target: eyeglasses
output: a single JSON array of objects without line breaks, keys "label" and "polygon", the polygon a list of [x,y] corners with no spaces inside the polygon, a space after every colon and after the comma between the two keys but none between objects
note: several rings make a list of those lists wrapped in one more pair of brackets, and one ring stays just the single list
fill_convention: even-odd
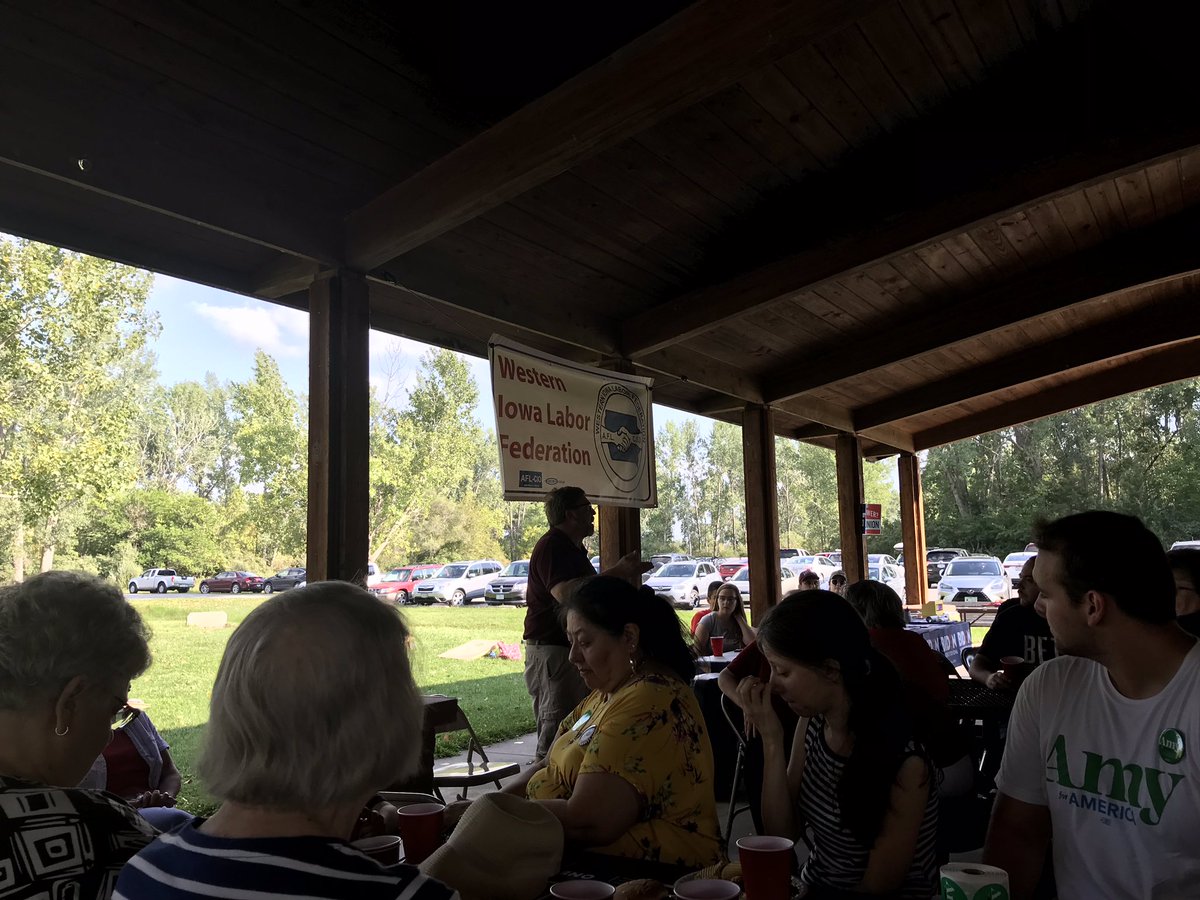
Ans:
[{"label": "eyeglasses", "polygon": [[585,509],[583,508],[592,509],[592,504],[586,501],[571,507],[572,510]]},{"label": "eyeglasses", "polygon": [[119,730],[129,724],[140,715],[140,710],[128,706],[124,706],[112,715],[110,722],[112,731]]}]

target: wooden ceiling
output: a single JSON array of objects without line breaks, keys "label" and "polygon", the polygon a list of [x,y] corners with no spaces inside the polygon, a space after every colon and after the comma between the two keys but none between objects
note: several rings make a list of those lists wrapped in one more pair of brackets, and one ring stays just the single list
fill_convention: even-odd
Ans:
[{"label": "wooden ceiling", "polygon": [[608,363],[622,358],[656,379],[657,402],[736,422],[746,402],[773,406],[778,433],[828,445],[838,431],[859,432],[869,453],[921,449],[1200,372],[1200,114],[1200,88],[1189,66],[1199,13],[1190,4],[1077,0],[894,0],[487,4],[450,0],[428,8],[363,0],[248,0],[192,4],[137,0],[0,0],[0,229],[303,309],[314,273],[339,266],[369,274],[372,327],[482,356],[494,331],[574,359]]}]

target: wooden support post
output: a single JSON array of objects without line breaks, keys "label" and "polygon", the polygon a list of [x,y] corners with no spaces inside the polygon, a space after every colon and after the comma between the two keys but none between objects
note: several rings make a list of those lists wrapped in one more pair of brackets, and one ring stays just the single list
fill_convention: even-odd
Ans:
[{"label": "wooden support post", "polygon": [[361,275],[343,269],[317,278],[309,288],[310,325],[308,527],[307,576],[310,581],[336,579],[365,584],[369,547],[368,524],[369,480],[369,396],[368,369],[369,311],[367,283]]},{"label": "wooden support post", "polygon": [[919,458],[915,454],[901,453],[898,460],[899,485],[906,593],[906,602],[912,606],[920,606],[925,602],[927,581],[925,523]]},{"label": "wooden support post", "polygon": [[751,622],[760,622],[770,607],[778,603],[781,597],[777,486],[775,440],[772,410],[767,406],[747,405],[743,412],[743,446],[746,519],[750,581],[753,588],[751,595]]},{"label": "wooden support post", "polygon": [[861,446],[857,435],[841,432],[836,439],[836,463],[842,567],[850,584],[865,579],[867,574],[867,560],[864,537],[862,533],[862,505],[865,501]]}]

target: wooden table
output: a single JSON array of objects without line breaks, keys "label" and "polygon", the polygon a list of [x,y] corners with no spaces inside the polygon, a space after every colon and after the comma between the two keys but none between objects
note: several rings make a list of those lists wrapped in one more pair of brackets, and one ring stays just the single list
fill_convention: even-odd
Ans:
[{"label": "wooden table", "polygon": [[702,656],[697,659],[698,672],[703,673],[718,673],[728,666],[738,654],[741,651],[733,651],[731,650],[719,656],[712,655]]},{"label": "wooden table", "polygon": [[[549,880],[549,884],[579,879],[601,881],[615,886],[630,881],[648,878],[656,880],[670,887],[680,878],[702,867],[684,867],[655,862],[581,851],[568,850],[564,856],[561,870]],[[550,898],[549,889],[541,897]]]}]

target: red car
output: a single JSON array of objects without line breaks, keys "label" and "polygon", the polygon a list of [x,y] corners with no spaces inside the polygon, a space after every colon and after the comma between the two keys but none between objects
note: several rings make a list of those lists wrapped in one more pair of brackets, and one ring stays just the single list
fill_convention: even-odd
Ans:
[{"label": "red car", "polygon": [[408,601],[415,589],[417,583],[434,575],[443,566],[439,564],[423,564],[403,567],[389,571],[382,580],[370,588],[371,592],[399,603],[404,603]]},{"label": "red car", "polygon": [[740,569],[749,563],[747,558],[730,558],[721,560],[717,567],[720,575],[723,580],[728,580]]},{"label": "red car", "polygon": [[200,593],[205,594],[212,592],[229,592],[235,594],[243,592],[262,592],[264,587],[264,579],[260,576],[251,573],[239,571],[226,571],[202,580],[199,587]]}]

